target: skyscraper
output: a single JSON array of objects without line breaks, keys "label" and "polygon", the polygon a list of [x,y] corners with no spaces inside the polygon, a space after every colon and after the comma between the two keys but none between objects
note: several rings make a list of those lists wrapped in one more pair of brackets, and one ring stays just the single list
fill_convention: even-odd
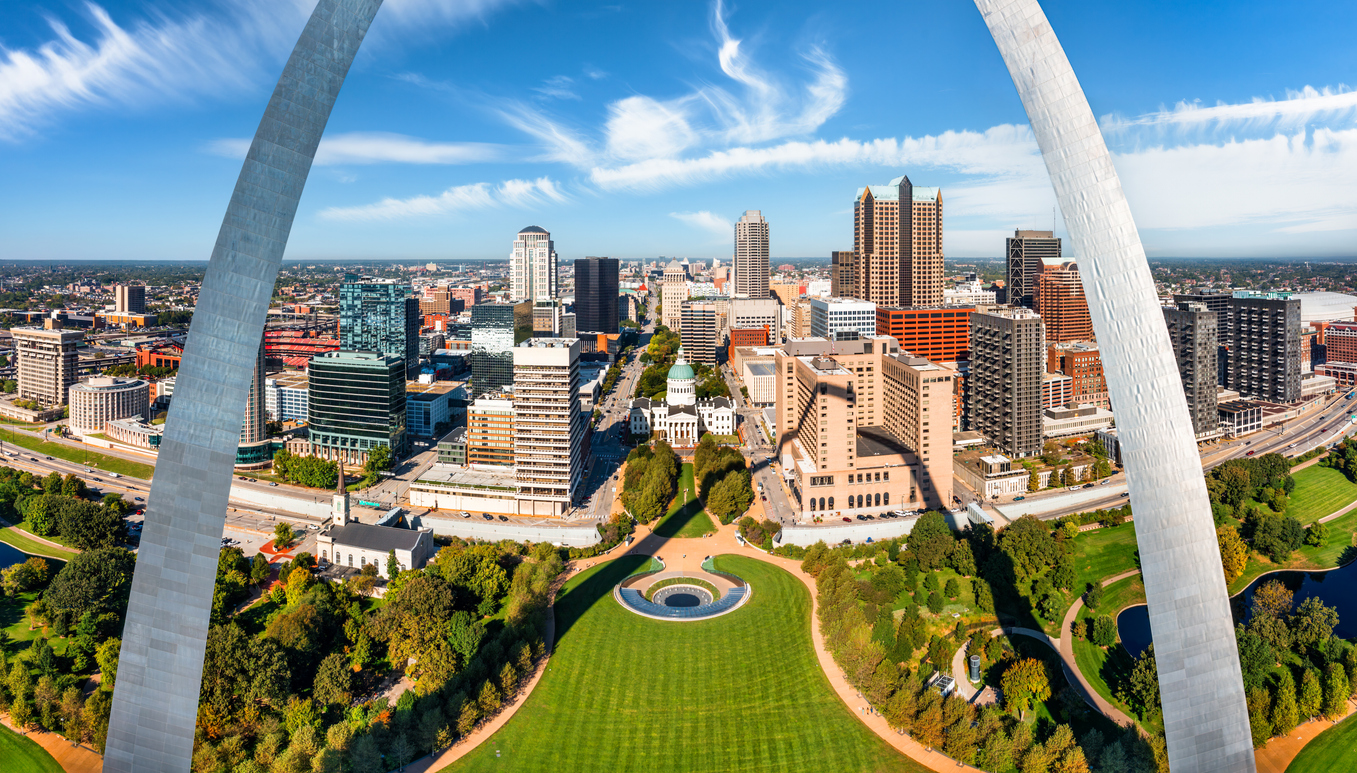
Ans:
[{"label": "skyscraper", "polygon": [[1033,308],[1037,284],[1037,277],[1042,271],[1045,260],[1057,260],[1061,258],[1061,239],[1054,237],[1053,231],[1015,230],[1014,237],[1006,239],[1007,273],[1007,300],[1010,305]]},{"label": "skyscraper", "polygon": [[901,176],[884,185],[869,186],[859,189],[854,204],[854,241],[853,296],[886,307],[924,307],[941,305],[943,298],[943,210],[940,189],[913,186],[907,176]]},{"label": "skyscraper", "polygon": [[854,266],[855,254],[853,250],[841,251],[837,250],[831,252],[831,269],[830,276],[831,286],[830,293],[831,297],[857,297],[854,281]]},{"label": "skyscraper", "polygon": [[69,389],[77,380],[78,347],[83,339],[83,332],[76,330],[49,329],[23,327],[11,329],[14,344],[17,375],[17,398],[32,400],[49,407],[60,406],[67,403]]},{"label": "skyscraper", "polygon": [[1034,312],[1024,309],[997,310],[977,312],[971,316],[971,339],[968,407],[971,427],[985,436],[994,447],[1013,457],[1025,457],[1040,453],[1043,445],[1043,425],[1041,413],[1041,384],[1045,363],[1045,339],[1042,318]]},{"label": "skyscraper", "polygon": [[521,230],[516,237],[510,259],[511,289],[510,300],[552,301],[557,297],[557,255],[549,232],[539,226],[530,226]]},{"label": "skyscraper", "polygon": [[114,286],[115,304],[115,312],[120,313],[144,314],[146,310],[145,295],[145,285],[136,285],[118,284]]},{"label": "skyscraper", "polygon": [[1301,306],[1300,299],[1288,293],[1272,293],[1242,291],[1234,293],[1230,303],[1227,340],[1228,358],[1225,386],[1245,396],[1278,403],[1290,403],[1300,400],[1300,346]]},{"label": "skyscraper", "polygon": [[1094,339],[1094,334],[1090,314],[1077,264],[1070,260],[1058,266],[1046,266],[1037,277],[1034,308],[1041,315],[1046,327],[1046,337],[1049,342],[1065,342]]},{"label": "skyscraper", "polygon": [[513,349],[514,460],[518,485],[517,504],[519,513],[527,515],[561,516],[569,509],[583,465],[587,416],[579,407],[579,361],[582,345],[579,339],[531,339]]},{"label": "skyscraper", "polygon": [[470,364],[472,394],[477,395],[500,392],[513,383],[513,352],[515,345],[533,336],[533,301],[524,300],[517,303],[478,304],[472,308],[472,320]]},{"label": "skyscraper", "polygon": [[308,399],[309,439],[312,454],[350,465],[362,465],[373,448],[383,445],[390,447],[393,458],[403,456],[407,451],[405,370],[404,359],[370,351],[336,351],[313,357],[308,368]]},{"label": "skyscraper", "polygon": [[411,289],[408,285],[393,279],[361,278],[347,276],[340,287],[339,306],[340,348],[344,351],[359,351],[374,352],[401,358],[405,363],[408,372],[414,372],[418,366],[420,318],[418,298],[410,297]]},{"label": "skyscraper", "polygon": [[718,362],[718,356],[723,348],[722,331],[718,321],[719,313],[717,303],[708,301],[684,301],[681,307],[681,343],[690,360],[714,367]]},{"label": "skyscraper", "polygon": [[675,332],[679,332],[682,324],[682,305],[689,297],[689,291],[687,281],[687,275],[681,264],[675,259],[668,264],[664,271],[660,292],[662,311],[661,324]]},{"label": "skyscraper", "polygon": [[576,329],[580,331],[607,333],[619,333],[618,299],[619,295],[619,262],[616,258],[600,257],[588,257],[574,260]]},{"label": "skyscraper", "polygon": [[1184,301],[1163,310],[1193,424],[1194,432],[1199,440],[1218,435],[1217,398],[1218,348],[1217,325],[1217,312],[1209,311],[1203,303]]},{"label": "skyscraper", "polygon": [[760,298],[769,298],[769,230],[767,221],[762,217],[760,210],[747,210],[735,225],[735,249],[734,256],[735,278],[735,297]]}]

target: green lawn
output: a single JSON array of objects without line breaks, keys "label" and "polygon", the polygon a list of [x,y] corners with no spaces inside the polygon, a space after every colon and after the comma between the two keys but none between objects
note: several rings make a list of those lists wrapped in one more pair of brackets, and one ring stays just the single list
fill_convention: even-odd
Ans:
[{"label": "green lawn", "polygon": [[1287,508],[1287,514],[1308,525],[1319,518],[1329,515],[1357,501],[1357,484],[1351,483],[1341,471],[1315,464],[1292,475],[1296,483]]},{"label": "green lawn", "polygon": [[1082,593],[1088,584],[1139,568],[1136,556],[1137,547],[1133,522],[1110,528],[1103,528],[1081,533],[1074,541],[1074,558],[1077,577],[1074,592]]},{"label": "green lawn", "polygon": [[26,535],[18,532],[14,527],[0,527],[0,542],[5,542],[26,553],[41,555],[61,555],[68,552],[73,555],[76,551],[63,548],[57,548],[38,542]]},{"label": "green lawn", "polygon": [[1352,715],[1335,726],[1325,730],[1309,742],[1292,761],[1286,769],[1287,773],[1327,773],[1349,769],[1357,755],[1357,715]]},{"label": "green lawn", "polygon": [[[803,584],[779,568],[740,556],[719,556],[716,567],[744,578],[754,588],[750,602],[732,614],[700,622],[654,621],[624,611],[611,597],[612,587],[646,558],[629,555],[583,572],[569,582],[555,605],[558,645],[548,670],[520,710],[503,729],[446,770],[562,773],[608,771],[721,771],[874,773],[926,771],[872,734],[834,694],[818,664],[810,640],[810,597]],[[767,652],[772,657],[736,657],[739,652]]]},{"label": "green lawn", "polygon": [[683,464],[678,481],[678,492],[668,513],[656,524],[655,534],[665,537],[700,538],[705,534],[715,532],[716,528],[697,497],[694,479],[694,469],[692,464]]},{"label": "green lawn", "polygon": [[0,440],[6,443],[20,446],[34,452],[97,469],[144,480],[150,480],[154,471],[153,465],[131,461],[75,446],[70,446],[56,442],[46,442],[27,434],[15,432],[0,432]]},{"label": "green lawn", "polygon": [[7,773],[63,773],[63,770],[51,755],[30,739],[19,734],[0,724],[0,760],[4,761],[3,770]]},{"label": "green lawn", "polygon": [[1315,547],[1303,545],[1286,564],[1280,565],[1251,552],[1244,573],[1228,587],[1231,594],[1235,594],[1245,589],[1251,582],[1264,573],[1281,569],[1307,570],[1312,569],[1333,568],[1357,556],[1357,509],[1325,524],[1328,528],[1328,535],[1323,545]]}]

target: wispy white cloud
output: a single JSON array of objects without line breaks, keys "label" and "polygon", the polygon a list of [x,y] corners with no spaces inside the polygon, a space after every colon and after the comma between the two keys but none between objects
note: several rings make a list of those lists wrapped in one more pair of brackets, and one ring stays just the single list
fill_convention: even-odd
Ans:
[{"label": "wispy white cloud", "polygon": [[1114,114],[1105,115],[1100,122],[1104,132],[1118,134],[1149,129],[1166,130],[1221,130],[1235,132],[1263,129],[1292,129],[1316,122],[1333,123],[1357,120],[1357,92],[1341,84],[1336,87],[1315,88],[1307,85],[1303,89],[1288,91],[1284,99],[1279,100],[1257,97],[1247,102],[1232,104],[1220,102],[1212,106],[1204,106],[1198,101],[1181,101],[1172,107],[1130,118]]},{"label": "wispy white cloud", "polygon": [[[319,145],[314,163],[318,166],[374,164],[379,163],[430,164],[464,164],[489,162],[503,160],[511,156],[513,149],[507,146],[488,143],[438,143],[398,134],[373,132],[353,132],[325,136]],[[251,140],[243,138],[227,138],[213,141],[207,145],[208,152],[234,158],[243,158],[248,151]]]},{"label": "wispy white cloud", "polygon": [[574,79],[564,75],[557,75],[544,81],[540,86],[534,87],[534,91],[547,98],[554,99],[580,100],[581,98],[573,89]]},{"label": "wispy white cloud", "polygon": [[557,183],[546,176],[533,180],[511,179],[494,186],[485,182],[451,187],[436,196],[418,196],[404,199],[388,198],[372,204],[348,207],[331,207],[320,212],[320,218],[335,221],[382,221],[453,214],[466,211],[499,207],[528,208],[550,202],[563,203],[569,200]]},{"label": "wispy white cloud", "polygon": [[[116,106],[135,109],[170,100],[214,98],[273,83],[278,65],[295,44],[315,0],[236,0],[213,6],[212,11],[186,12],[175,6],[152,7],[142,19],[119,24],[105,8],[89,1],[82,7],[84,19],[94,30],[87,40],[77,37],[66,22],[49,12],[46,16],[53,35],[50,40],[32,48],[0,48],[0,140],[14,141],[30,136],[60,113],[92,107]],[[487,15],[494,8],[516,0],[387,0],[375,25],[387,30],[437,29]]]},{"label": "wispy white cloud", "polygon": [[729,240],[733,232],[733,223],[709,211],[704,210],[695,212],[672,212],[668,215],[698,230],[706,232],[718,240]]}]

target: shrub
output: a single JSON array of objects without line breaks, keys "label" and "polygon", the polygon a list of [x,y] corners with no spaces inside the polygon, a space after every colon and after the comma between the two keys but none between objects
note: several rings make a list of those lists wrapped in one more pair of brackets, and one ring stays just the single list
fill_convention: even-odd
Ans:
[{"label": "shrub", "polygon": [[1115,644],[1117,640],[1117,631],[1115,623],[1108,615],[1101,615],[1094,620],[1092,628],[1092,640],[1095,645],[1106,648]]}]

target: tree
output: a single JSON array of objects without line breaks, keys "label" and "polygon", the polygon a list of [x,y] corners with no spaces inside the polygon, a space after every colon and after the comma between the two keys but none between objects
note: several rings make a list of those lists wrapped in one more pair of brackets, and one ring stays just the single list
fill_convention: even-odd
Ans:
[{"label": "tree", "polygon": [[1029,469],[1029,474],[1027,486],[1027,491],[1030,493],[1034,493],[1040,490],[1040,481],[1039,476],[1035,468]]},{"label": "tree", "polygon": [[388,581],[395,580],[401,572],[401,565],[397,557],[394,548],[388,552],[386,569],[387,571],[387,577]]},{"label": "tree", "polygon": [[1138,706],[1141,719],[1144,720],[1160,708],[1160,697],[1156,658],[1152,643],[1137,658],[1129,679],[1129,693],[1134,703]]},{"label": "tree", "polygon": [[1335,609],[1327,606],[1317,597],[1309,597],[1302,602],[1290,620],[1290,628],[1294,634],[1295,644],[1302,648],[1309,649],[1319,648],[1328,642],[1338,622],[1338,614]]},{"label": "tree", "polygon": [[1246,566],[1248,554],[1248,548],[1241,538],[1236,528],[1232,526],[1222,526],[1216,530],[1226,584],[1232,583],[1241,576]]},{"label": "tree", "polygon": [[1297,705],[1300,716],[1308,718],[1313,718],[1319,715],[1323,707],[1323,695],[1320,677],[1318,670],[1313,668],[1306,668],[1302,676],[1298,697]]},{"label": "tree", "polygon": [[65,612],[76,620],[86,612],[93,612],[96,619],[111,614],[115,620],[120,619],[126,607],[135,561],[134,555],[122,548],[100,548],[79,553],[71,559],[52,581],[43,598],[50,609],[56,612]]},{"label": "tree", "polygon": [[1117,631],[1115,623],[1110,616],[1102,615],[1095,619],[1092,630],[1091,639],[1095,645],[1105,648],[1115,645],[1117,640]]},{"label": "tree", "polygon": [[1021,718],[1023,712],[1035,702],[1043,702],[1051,696],[1050,681],[1043,661],[1030,658],[1017,661],[1006,670],[1001,678],[1001,686],[1006,704],[1012,710],[1016,710]]},{"label": "tree", "polygon": [[1095,610],[1101,605],[1104,597],[1104,589],[1100,582],[1094,582],[1085,595],[1085,603],[1088,608]]},{"label": "tree", "polygon": [[110,690],[115,686],[121,643],[120,638],[114,637],[103,642],[96,650],[95,656],[101,675],[101,687]]},{"label": "tree", "polygon": [[1309,526],[1306,531],[1305,544],[1316,547],[1323,545],[1328,536],[1328,529],[1326,525],[1321,522],[1317,521]]},{"label": "tree", "polygon": [[1260,688],[1254,688],[1246,691],[1246,699],[1253,745],[1256,749],[1264,745],[1274,732],[1269,716],[1270,700],[1267,690]]},{"label": "tree", "polygon": [[256,585],[261,585],[271,577],[272,569],[270,562],[262,552],[255,554],[250,563],[250,583]]},{"label": "tree", "polygon": [[712,487],[707,499],[707,509],[720,520],[723,525],[730,523],[747,511],[753,500],[753,493],[750,483],[750,473],[747,469],[736,472],[729,473]]},{"label": "tree", "polygon": [[944,593],[948,599],[956,600],[960,592],[958,583],[956,578],[949,578],[946,583],[944,590]]},{"label": "tree", "polygon": [[932,591],[927,598],[927,608],[934,614],[940,614],[944,606],[942,598],[937,591]]},{"label": "tree", "polygon": [[1299,717],[1295,684],[1289,669],[1280,669],[1277,674],[1277,685],[1270,718],[1274,733],[1280,736],[1287,736],[1299,723]]},{"label": "tree", "polygon": [[1341,664],[1337,663],[1330,663],[1326,670],[1323,688],[1323,712],[1326,718],[1334,721],[1346,714],[1347,700],[1351,693],[1347,675]]},{"label": "tree", "polygon": [[276,550],[281,551],[290,545],[295,539],[295,535],[291,525],[286,522],[280,522],[275,525],[274,533],[275,537],[274,542],[274,546]]}]

